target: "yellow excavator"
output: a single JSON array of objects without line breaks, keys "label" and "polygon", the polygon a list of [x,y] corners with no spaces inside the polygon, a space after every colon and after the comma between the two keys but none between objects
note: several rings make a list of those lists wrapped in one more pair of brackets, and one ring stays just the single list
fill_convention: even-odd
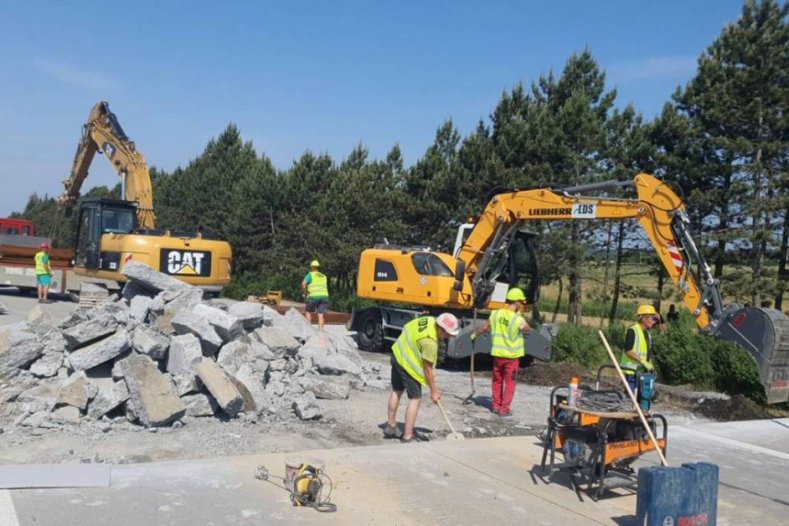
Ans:
[{"label": "yellow excavator", "polygon": [[77,148],[70,176],[64,182],[64,192],[58,199],[58,204],[70,209],[78,200],[81,188],[96,152],[103,153],[122,180],[122,201],[104,199],[83,201],[80,205],[74,261],[75,273],[100,280],[122,282],[126,279],[121,273],[125,263],[132,261],[143,263],[159,271],[215,294],[230,283],[232,254],[230,245],[224,241],[206,238],[200,231],[182,233],[156,230],[152,186],[148,167],[143,156],[124,132],[107,102],[100,102],[93,107],[83,128],[82,136]]},{"label": "yellow excavator", "polygon": [[[611,181],[573,187],[520,189],[495,195],[476,222],[462,225],[458,231],[453,255],[435,252],[428,248],[379,245],[362,252],[358,268],[357,296],[378,301],[378,306],[354,311],[347,327],[358,332],[360,347],[372,350],[396,339],[405,323],[424,312],[450,311],[461,317],[464,328],[459,336],[450,340],[447,356],[460,359],[474,352],[489,352],[490,340],[478,338],[472,347],[469,336],[476,325],[476,309],[495,309],[503,306],[507,290],[512,286],[525,287],[529,304],[536,303],[539,291],[539,269],[534,249],[535,236],[527,230],[532,221],[565,220],[634,219],[643,229],[667,272],[680,291],[684,302],[702,331],[742,346],[756,362],[769,404],[789,401],[789,317],[775,309],[726,307],[723,303],[718,282],[697,248],[689,230],[690,224],[683,202],[668,185],[648,174],[638,174],[633,181]],[[526,353],[545,359],[550,355],[549,335],[532,330],[525,341]],[[588,194],[627,185],[636,186],[637,198],[594,197]]]}]

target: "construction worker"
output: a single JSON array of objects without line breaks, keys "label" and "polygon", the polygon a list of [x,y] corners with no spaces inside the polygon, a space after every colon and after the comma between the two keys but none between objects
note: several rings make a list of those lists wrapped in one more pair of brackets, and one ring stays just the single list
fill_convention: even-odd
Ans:
[{"label": "construction worker", "polygon": [[457,336],[459,329],[459,320],[451,313],[443,313],[437,317],[427,316],[419,317],[405,324],[399,337],[392,346],[391,371],[391,380],[392,390],[388,403],[388,417],[384,435],[388,438],[396,438],[398,434],[396,416],[402,393],[406,391],[409,401],[406,408],[404,431],[400,438],[401,442],[408,443],[414,439],[414,427],[421,401],[422,386],[429,386],[432,403],[437,403],[440,398],[435,379],[434,367],[437,362],[439,340],[445,340],[452,336]]},{"label": "construction worker", "polygon": [[48,303],[48,294],[51,282],[52,272],[50,264],[49,251],[49,244],[43,241],[40,245],[40,251],[35,254],[34,259],[37,284],[38,300],[39,303]]},{"label": "construction worker", "polygon": [[640,366],[649,372],[655,371],[650,359],[651,338],[648,331],[655,327],[658,323],[658,315],[654,305],[644,304],[638,307],[636,312],[637,322],[627,329],[625,339],[624,352],[620,360],[620,366],[632,390],[635,394],[637,385],[637,371]]},{"label": "construction worker", "polygon": [[511,405],[514,395],[520,358],[524,356],[524,341],[523,336],[530,331],[530,326],[521,314],[525,309],[527,304],[525,295],[522,289],[515,287],[509,290],[506,296],[506,307],[492,312],[488,320],[476,331],[471,335],[472,339],[490,330],[492,334],[493,377],[492,384],[492,412],[504,417],[511,415]]},{"label": "construction worker", "polygon": [[302,293],[306,296],[306,301],[305,315],[308,322],[312,324],[312,313],[317,312],[319,329],[324,330],[324,316],[328,309],[329,304],[328,281],[327,277],[320,271],[320,264],[318,260],[313,260],[310,264],[310,271],[305,276],[301,284]]}]

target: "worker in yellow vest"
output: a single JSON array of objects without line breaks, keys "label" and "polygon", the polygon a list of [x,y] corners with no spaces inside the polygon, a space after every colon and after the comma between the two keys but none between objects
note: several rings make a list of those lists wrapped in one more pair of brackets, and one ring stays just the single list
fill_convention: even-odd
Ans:
[{"label": "worker in yellow vest", "polygon": [[36,253],[34,257],[37,286],[38,298],[38,303],[48,303],[48,294],[51,283],[52,272],[50,264],[50,259],[48,254],[49,250],[49,244],[43,241],[40,245],[40,251]]},{"label": "worker in yellow vest", "polygon": [[637,385],[637,371],[640,366],[650,372],[655,370],[650,360],[651,340],[649,331],[659,323],[658,313],[653,305],[645,304],[638,306],[636,313],[638,322],[628,328],[625,338],[624,352],[620,360],[620,366],[627,379],[631,389],[635,394]]},{"label": "worker in yellow vest", "polygon": [[[384,435],[388,438],[400,438],[401,442],[408,443],[414,439],[414,428],[422,396],[422,386],[429,386],[432,403],[437,403],[440,398],[435,379],[434,367],[437,362],[439,341],[456,336],[459,332],[459,320],[451,313],[443,313],[437,317],[423,316],[406,323],[399,337],[392,346],[391,371],[391,380],[392,390],[388,403],[388,417]],[[404,430],[401,436],[397,427],[396,416],[400,400],[405,390],[409,400],[406,409]]]},{"label": "worker in yellow vest", "polygon": [[527,303],[525,295],[522,289],[515,287],[509,290],[506,296],[506,307],[492,312],[488,320],[472,335],[472,339],[490,330],[492,334],[493,377],[492,382],[492,412],[501,416],[509,416],[511,412],[511,405],[514,395],[519,367],[520,358],[524,356],[524,340],[523,335],[529,332],[530,327],[521,313],[526,307]]},{"label": "worker in yellow vest", "polygon": [[328,279],[324,274],[320,272],[320,264],[318,260],[313,260],[310,264],[310,271],[305,276],[301,284],[302,291],[306,298],[306,302],[305,315],[308,322],[312,324],[312,313],[317,313],[318,323],[320,331],[324,329],[324,315],[328,310],[329,302]]}]

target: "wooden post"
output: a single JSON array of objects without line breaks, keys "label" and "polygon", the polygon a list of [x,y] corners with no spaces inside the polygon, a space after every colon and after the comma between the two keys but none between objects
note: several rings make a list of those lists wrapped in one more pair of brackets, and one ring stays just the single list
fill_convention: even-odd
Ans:
[{"label": "wooden post", "polygon": [[660,458],[662,465],[667,467],[668,465],[667,461],[647,421],[645,416],[638,403],[636,398],[629,385],[620,367],[618,362],[605,337],[602,331],[597,331],[616,369],[625,388],[633,403],[642,423],[650,438]]}]

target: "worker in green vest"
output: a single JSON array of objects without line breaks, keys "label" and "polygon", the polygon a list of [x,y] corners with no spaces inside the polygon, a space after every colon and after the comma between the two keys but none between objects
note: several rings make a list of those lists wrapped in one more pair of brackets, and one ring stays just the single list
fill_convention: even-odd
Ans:
[{"label": "worker in green vest", "polygon": [[[460,327],[458,319],[450,313],[443,313],[437,317],[423,316],[406,323],[399,337],[392,346],[391,370],[391,380],[392,390],[388,403],[388,417],[384,435],[388,438],[400,437],[401,442],[408,443],[414,439],[414,428],[422,396],[422,386],[429,386],[432,403],[437,403],[440,398],[435,379],[434,367],[437,362],[439,341],[444,340],[457,335]],[[401,436],[397,429],[396,415],[402,393],[406,391],[409,401],[406,408],[404,431]]]},{"label": "worker in green vest", "polygon": [[638,306],[636,313],[638,322],[628,328],[625,338],[624,352],[620,360],[620,366],[627,379],[631,389],[635,394],[637,383],[637,371],[640,366],[651,372],[654,368],[650,360],[651,339],[649,331],[658,324],[658,313],[653,305],[646,304]]},{"label": "worker in green vest", "polygon": [[524,335],[530,331],[530,327],[522,315],[527,303],[525,295],[522,289],[513,286],[506,295],[506,307],[491,312],[489,319],[472,335],[472,339],[490,330],[492,334],[492,344],[491,355],[493,359],[492,398],[492,412],[501,416],[509,416],[516,386],[520,360],[524,355]]},{"label": "worker in green vest", "polygon": [[306,298],[306,302],[305,315],[308,322],[312,324],[312,313],[317,313],[318,323],[320,331],[324,329],[324,316],[328,309],[329,304],[328,279],[324,274],[320,272],[320,264],[317,259],[310,262],[310,271],[305,276],[301,284],[302,291]]},{"label": "worker in green vest", "polygon": [[51,283],[52,272],[50,264],[49,251],[49,244],[43,241],[40,245],[40,251],[36,253],[34,257],[38,297],[38,303],[48,303],[48,294]]}]

